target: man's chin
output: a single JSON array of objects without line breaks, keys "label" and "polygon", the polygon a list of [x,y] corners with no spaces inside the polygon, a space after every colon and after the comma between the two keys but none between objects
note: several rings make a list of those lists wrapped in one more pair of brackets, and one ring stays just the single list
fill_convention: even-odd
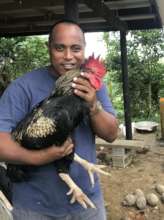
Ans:
[{"label": "man's chin", "polygon": [[68,68],[67,70],[66,68],[54,69],[56,68],[52,66],[53,72],[58,75],[63,75],[67,73],[69,71],[77,69],[75,68],[77,67],[72,68]]},{"label": "man's chin", "polygon": [[53,66],[50,67],[52,72],[56,75],[64,75],[67,71],[64,69],[57,69]]}]

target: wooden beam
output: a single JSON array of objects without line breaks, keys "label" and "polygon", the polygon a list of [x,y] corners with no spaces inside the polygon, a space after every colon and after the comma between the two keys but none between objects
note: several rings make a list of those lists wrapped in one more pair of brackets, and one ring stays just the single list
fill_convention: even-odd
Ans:
[{"label": "wooden beam", "polygon": [[19,28],[21,27],[14,27],[16,28],[12,27],[8,28],[9,27],[4,28],[0,28],[0,37],[10,37],[23,36],[40,35],[45,34],[43,35],[48,34],[48,31],[50,27],[50,25],[41,27],[37,26],[28,26],[30,25]]},{"label": "wooden beam", "polygon": [[102,17],[106,20],[109,25],[114,27],[118,30],[125,30],[127,29],[127,25],[126,22],[120,20],[118,16],[116,15],[115,11],[109,9],[104,3],[104,1],[96,0],[89,0],[91,1],[84,0],[84,1],[88,7],[89,7],[94,11],[97,16]]},{"label": "wooden beam", "polygon": [[28,2],[28,0],[24,0],[24,1],[21,2],[23,3],[19,3],[19,1],[13,1],[15,2],[1,4],[0,8],[0,12],[4,13],[5,12],[17,11],[21,11],[23,9],[27,10],[29,9],[33,9],[31,10],[44,7],[56,6],[60,6],[64,5],[64,0],[54,0],[56,1],[48,0],[44,1],[38,0],[33,1],[29,0]]},{"label": "wooden beam", "polygon": [[128,20],[132,21],[133,20],[144,20],[155,19],[156,18],[155,14],[140,14],[138,15],[134,15],[120,16],[120,20],[128,21]]},{"label": "wooden beam", "polygon": [[96,146],[103,146],[111,148],[120,148],[120,147],[133,150],[137,150],[144,149],[148,148],[148,144],[146,142],[138,140],[115,140],[114,142],[110,143],[99,138],[96,138]]},{"label": "wooden beam", "polygon": [[[59,14],[57,14],[47,11],[44,10],[42,11],[43,15],[40,15],[40,13],[37,17],[37,12],[35,16],[29,17],[15,17],[17,18],[11,17],[7,17],[5,16],[1,17],[0,15],[0,26],[1,28],[4,27],[11,25],[14,25],[15,27],[22,24],[25,26],[28,24],[37,24],[37,23],[41,25],[45,23],[45,22],[48,23],[54,22],[55,20],[59,20],[63,18],[63,15]],[[94,13],[92,12],[86,12],[81,14],[79,23],[83,24],[84,23],[95,23],[104,22],[104,19],[102,18],[96,17]]]},{"label": "wooden beam", "polygon": [[[12,25],[12,26],[3,25],[3,27],[0,27],[0,37],[7,37],[22,36],[37,35],[44,34],[48,34],[48,31],[50,27],[55,21],[54,19],[53,22],[48,24],[44,23],[43,23],[42,27],[40,24],[31,24],[31,25],[27,23],[20,27],[21,26],[16,26]],[[93,23],[81,24],[82,29],[86,32],[91,32],[95,31],[99,32],[106,31],[115,31],[115,29],[111,29],[113,28],[103,22],[104,23]]]},{"label": "wooden beam", "polygon": [[14,2],[14,0],[0,0],[0,4],[9,3]]},{"label": "wooden beam", "polygon": [[64,13],[65,11],[64,16],[65,18],[78,22],[79,18],[79,14],[78,5],[79,1],[77,0],[64,0]]},{"label": "wooden beam", "polygon": [[25,26],[26,24],[30,24],[30,23],[32,24],[39,23],[41,24],[45,22],[50,23],[63,18],[63,15],[57,15],[53,13],[49,14],[46,14],[41,16],[29,17],[16,18],[12,17],[6,18],[7,17],[3,18],[0,18],[0,27],[5,27],[7,25],[12,25],[17,26],[23,24]]},{"label": "wooden beam", "polygon": [[118,9],[122,9],[137,8],[150,7],[150,3],[149,0],[125,0],[123,1],[106,1],[105,4],[110,8],[108,9],[113,9],[117,10]]},{"label": "wooden beam", "polygon": [[96,23],[90,23],[84,24],[86,23],[82,24],[84,23],[81,24],[80,22],[80,24],[82,28],[85,32],[98,32],[113,31],[117,31],[117,29],[115,27],[111,26],[106,22],[100,22]]}]

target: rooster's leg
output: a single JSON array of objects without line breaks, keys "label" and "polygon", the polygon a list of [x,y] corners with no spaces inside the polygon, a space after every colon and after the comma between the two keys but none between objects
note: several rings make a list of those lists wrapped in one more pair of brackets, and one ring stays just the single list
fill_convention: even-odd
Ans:
[{"label": "rooster's leg", "polygon": [[80,203],[81,204],[84,209],[85,207],[85,209],[89,207],[94,208],[96,208],[94,204],[92,202],[83,192],[75,183],[68,174],[64,173],[59,173],[60,178],[67,184],[70,189],[68,193],[67,194],[67,195],[71,195],[72,193],[72,198],[70,202],[72,204],[76,201]]},{"label": "rooster's leg", "polygon": [[109,176],[110,176],[112,175],[108,173],[102,170],[102,169],[106,167],[105,165],[98,165],[91,163],[77,155],[78,154],[74,154],[74,160],[77,162],[87,170],[89,175],[92,187],[94,186],[94,173],[97,173]]}]

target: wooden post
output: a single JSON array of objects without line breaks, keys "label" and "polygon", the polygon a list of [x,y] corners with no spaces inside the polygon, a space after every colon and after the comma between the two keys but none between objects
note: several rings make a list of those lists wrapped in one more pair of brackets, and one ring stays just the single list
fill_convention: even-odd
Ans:
[{"label": "wooden post", "polygon": [[79,17],[78,6],[78,0],[64,0],[64,12],[65,10],[64,16],[67,20],[68,19],[78,22]]},{"label": "wooden post", "polygon": [[121,54],[122,70],[122,74],[123,90],[124,108],[125,119],[126,133],[126,139],[131,140],[132,138],[131,118],[130,100],[129,92],[129,88],[128,71],[127,53],[126,36],[126,31],[120,31],[120,38]]},{"label": "wooden post", "polygon": [[160,98],[160,114],[161,128],[161,139],[164,140],[164,98]]}]

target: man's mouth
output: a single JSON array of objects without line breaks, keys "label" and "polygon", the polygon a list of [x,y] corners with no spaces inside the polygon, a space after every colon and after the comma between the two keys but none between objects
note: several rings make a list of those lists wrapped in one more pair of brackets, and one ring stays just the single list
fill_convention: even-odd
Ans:
[{"label": "man's mouth", "polygon": [[65,63],[67,64],[62,64],[63,68],[66,70],[70,70],[75,68],[75,64],[69,63]]}]

